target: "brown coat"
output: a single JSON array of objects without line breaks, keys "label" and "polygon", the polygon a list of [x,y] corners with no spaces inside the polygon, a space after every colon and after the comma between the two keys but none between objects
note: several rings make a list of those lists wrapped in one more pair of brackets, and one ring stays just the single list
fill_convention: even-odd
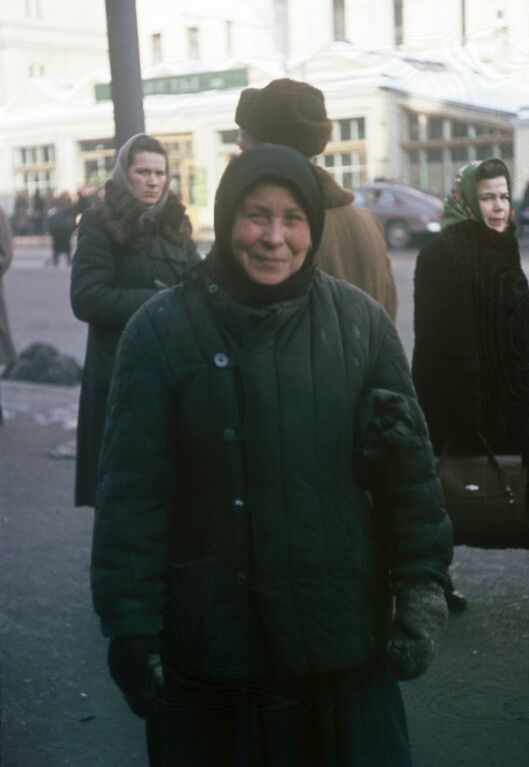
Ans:
[{"label": "brown coat", "polygon": [[395,320],[397,309],[396,289],[390,261],[387,255],[386,243],[376,220],[368,210],[353,205],[354,194],[338,185],[329,173],[320,167],[316,166],[324,190],[327,210],[323,235],[316,259],[318,266],[324,271],[335,277],[346,281],[360,288],[380,303],[387,311],[391,318]]},{"label": "brown coat", "polygon": [[15,350],[11,336],[3,287],[2,282],[2,277],[10,266],[12,259],[12,242],[11,233],[8,221],[2,209],[0,207],[0,364],[12,361],[16,356]]}]

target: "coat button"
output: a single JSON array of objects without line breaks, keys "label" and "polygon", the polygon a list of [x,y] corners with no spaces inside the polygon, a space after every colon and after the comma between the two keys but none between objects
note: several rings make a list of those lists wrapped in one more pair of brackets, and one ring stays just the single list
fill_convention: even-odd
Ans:
[{"label": "coat button", "polygon": [[233,511],[240,512],[244,510],[245,504],[244,500],[240,498],[236,498],[232,500],[231,506]]},{"label": "coat button", "polygon": [[210,294],[214,294],[218,292],[218,285],[214,283],[210,283],[208,286],[208,291]]},{"label": "coat button", "polygon": [[225,442],[232,443],[238,441],[239,437],[239,432],[235,428],[231,427],[226,427],[223,431],[223,439]]},{"label": "coat button", "polygon": [[244,572],[240,572],[236,574],[236,581],[238,585],[243,586],[246,584],[247,580],[247,574]]},{"label": "coat button", "polygon": [[214,355],[213,361],[216,367],[223,368],[227,367],[229,363],[229,357],[224,353],[218,353]]}]

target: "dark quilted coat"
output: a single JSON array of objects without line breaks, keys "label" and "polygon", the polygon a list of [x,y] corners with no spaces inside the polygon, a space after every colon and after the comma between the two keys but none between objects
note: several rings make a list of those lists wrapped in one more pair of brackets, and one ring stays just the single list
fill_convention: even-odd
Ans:
[{"label": "dark quilted coat", "polygon": [[179,283],[186,268],[200,260],[194,241],[180,237],[179,231],[184,219],[183,207],[171,196],[168,201],[164,235],[159,231],[160,227],[143,214],[143,206],[128,195],[114,193],[103,206],[86,210],[81,221],[71,277],[71,303],[75,317],[89,324],[88,337],[78,420],[75,500],[77,506],[94,506],[97,465],[101,445],[106,405],[117,344],[124,326],[137,309],[158,291],[155,280],[168,285]]},{"label": "dark quilted coat", "polygon": [[307,675],[362,665],[379,650],[380,632],[390,579],[414,578],[423,575],[444,581],[451,552],[451,535],[422,414],[417,405],[404,353],[389,317],[373,300],[352,286],[316,271],[308,295],[258,310],[241,306],[210,280],[206,264],[187,277],[183,286],[166,291],[146,303],[123,332],[110,399],[100,471],[92,556],[92,594],[105,636],[163,633],[165,660],[188,674],[224,679],[268,674]]}]

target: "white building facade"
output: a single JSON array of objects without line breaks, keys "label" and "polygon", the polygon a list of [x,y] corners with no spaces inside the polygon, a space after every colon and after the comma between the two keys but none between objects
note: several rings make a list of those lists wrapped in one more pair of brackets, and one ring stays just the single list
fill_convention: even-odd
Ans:
[{"label": "white building facade", "polygon": [[[322,89],[335,129],[323,156],[318,158],[344,186],[352,187],[377,177],[395,178],[440,195],[446,192],[455,171],[466,161],[496,155],[504,158],[513,171],[517,196],[529,178],[529,4],[524,0],[447,0],[441,5],[433,0],[312,0],[309,18],[305,0],[192,0],[136,0],[147,131],[160,138],[170,152],[172,183],[180,192],[193,220],[196,237],[211,237],[214,193],[225,163],[237,152],[234,114],[241,89],[249,85],[260,87],[281,75],[308,81]],[[0,77],[0,197],[9,210],[17,193],[35,194],[103,184],[113,164],[113,112],[108,90],[109,73],[103,0],[33,0],[14,4],[0,0]]]}]

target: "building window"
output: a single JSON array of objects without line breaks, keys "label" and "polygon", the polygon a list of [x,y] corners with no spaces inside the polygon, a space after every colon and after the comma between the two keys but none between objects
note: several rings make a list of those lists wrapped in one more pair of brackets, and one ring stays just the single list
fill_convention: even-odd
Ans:
[{"label": "building window", "polygon": [[187,27],[188,47],[188,57],[191,59],[200,59],[199,42],[199,31],[198,27]]},{"label": "building window", "polygon": [[492,156],[503,157],[512,173],[512,157],[513,133],[511,129],[500,127],[491,123],[464,120],[404,110],[403,128],[407,139],[402,145],[407,161],[408,170],[407,179],[411,185],[440,196],[449,192],[453,178],[464,164],[476,160],[482,160]]},{"label": "building window", "polygon": [[333,39],[336,41],[342,41],[346,39],[345,18],[345,4],[344,0],[333,0]]},{"label": "building window", "polygon": [[322,155],[317,158],[317,163],[325,168],[333,177],[336,182],[347,189],[351,189],[367,180],[365,127],[365,117],[339,119],[334,122],[331,137]]},{"label": "building window", "polygon": [[161,33],[156,33],[151,35],[151,45],[152,63],[155,64],[162,62],[162,38]]},{"label": "building window", "polygon": [[394,38],[396,47],[402,46],[404,41],[404,34],[403,11],[403,0],[394,0],[393,6],[394,8]]},{"label": "building window", "polygon": [[15,181],[17,190],[24,190],[29,195],[33,195],[36,190],[46,194],[54,189],[55,161],[55,148],[53,144],[20,147],[15,149]]},{"label": "building window", "polygon": [[115,160],[115,152],[113,138],[99,138],[79,142],[79,152],[82,168],[82,176],[85,186],[103,187],[105,183],[111,176]]},{"label": "building window", "polygon": [[232,56],[233,52],[233,24],[231,20],[226,20],[225,25],[225,40],[226,56],[228,57]]}]

